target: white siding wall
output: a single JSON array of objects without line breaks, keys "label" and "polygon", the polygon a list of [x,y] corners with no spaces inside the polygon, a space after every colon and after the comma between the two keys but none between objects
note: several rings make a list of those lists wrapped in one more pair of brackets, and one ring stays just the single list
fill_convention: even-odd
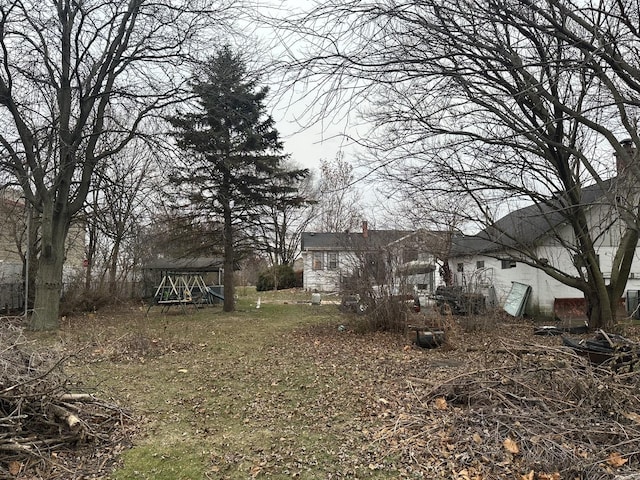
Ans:
[{"label": "white siding wall", "polygon": [[[532,293],[529,302],[530,309],[545,315],[551,315],[553,311],[554,299],[559,298],[583,298],[582,292],[566,285],[545,274],[542,270],[536,269],[517,261],[515,268],[503,269],[501,260],[484,256],[474,256],[455,259],[450,260],[456,283],[465,286],[474,292],[475,279],[482,275],[491,279],[500,305],[504,306],[504,301],[510,290],[512,282],[520,282],[532,286]],[[614,225],[608,234],[603,235],[597,246],[601,269],[607,281],[610,277],[612,264],[619,239],[620,229]],[[567,249],[550,243],[538,248],[538,258],[547,258],[550,264],[567,273],[575,272],[572,255]],[[631,272],[632,278],[628,280],[626,290],[640,291],[640,248],[636,248],[636,252]],[[484,273],[477,269],[477,261],[484,262]],[[457,263],[464,263],[464,272],[457,272]],[[572,234],[568,227],[564,233],[567,237]]]},{"label": "white siding wall", "polygon": [[[303,286],[305,290],[313,292],[335,292],[340,291],[341,285],[341,277],[350,275],[357,264],[357,260],[354,253],[341,251],[340,252],[332,251],[318,251],[322,256],[322,268],[314,268],[314,251],[306,251],[302,253],[304,270],[303,271]],[[330,268],[329,259],[329,253],[337,253],[337,268]]]},{"label": "white siding wall", "polygon": [[[555,298],[574,297],[581,297],[580,291],[566,286],[545,274],[540,270],[519,262],[515,262],[515,267],[509,268],[503,268],[502,261],[498,259],[485,256],[475,256],[454,259],[450,260],[454,273],[455,283],[475,292],[482,292],[488,284],[493,287],[500,307],[504,306],[505,301],[510,291],[513,282],[523,283],[532,286],[532,291],[529,305],[543,314],[551,315]],[[457,272],[459,263],[464,263],[464,272]],[[484,262],[484,267],[480,269],[476,268],[478,261]],[[478,283],[475,279],[481,279]]]}]

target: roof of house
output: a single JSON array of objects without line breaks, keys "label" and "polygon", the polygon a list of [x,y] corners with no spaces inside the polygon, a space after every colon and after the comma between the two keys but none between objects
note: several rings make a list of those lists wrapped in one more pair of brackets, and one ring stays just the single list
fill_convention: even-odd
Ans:
[{"label": "roof of house", "polygon": [[[563,208],[559,200],[553,200],[547,203],[540,203],[527,206],[506,215],[474,236],[459,235],[454,237],[452,243],[451,256],[467,255],[500,250],[518,245],[532,245],[537,241],[568,221],[570,213]],[[594,205],[608,193],[612,193],[616,185],[614,178],[586,187],[582,189],[582,202],[586,205]]]},{"label": "roof of house", "polygon": [[333,233],[327,232],[303,232],[301,240],[301,248],[303,251],[308,250],[345,250],[374,249],[383,247],[411,233],[411,231],[399,230],[368,230],[366,236],[361,232],[354,233],[348,232]]}]

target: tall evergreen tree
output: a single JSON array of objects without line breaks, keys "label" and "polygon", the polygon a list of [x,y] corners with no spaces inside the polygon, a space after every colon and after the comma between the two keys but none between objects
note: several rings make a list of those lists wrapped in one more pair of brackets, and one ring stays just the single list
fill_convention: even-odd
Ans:
[{"label": "tall evergreen tree", "polygon": [[[224,280],[225,291],[224,310],[228,312],[234,310],[234,295],[233,268],[239,258],[237,249],[240,229],[249,226],[260,212],[259,207],[269,202],[274,196],[274,188],[284,191],[290,190],[295,180],[307,174],[307,170],[285,170],[281,163],[288,157],[282,153],[283,147],[271,116],[267,115],[264,103],[268,91],[267,87],[258,87],[258,77],[247,70],[245,60],[227,45],[218,51],[192,79],[193,92],[198,99],[198,111],[177,114],[168,119],[175,129],[174,134],[180,147],[192,154],[172,176],[172,181],[185,192],[191,210],[203,215],[213,214],[221,217],[223,226]],[[267,181],[274,178],[291,177],[291,182]]]}]

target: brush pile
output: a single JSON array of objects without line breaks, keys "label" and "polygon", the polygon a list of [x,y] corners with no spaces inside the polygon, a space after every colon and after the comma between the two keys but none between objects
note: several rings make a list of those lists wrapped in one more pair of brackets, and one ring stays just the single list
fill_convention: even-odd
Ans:
[{"label": "brush pile", "polygon": [[640,373],[632,370],[624,373],[592,364],[567,347],[539,346],[504,342],[486,346],[483,352],[474,351],[465,366],[473,365],[437,382],[421,378],[409,378],[411,393],[415,400],[396,417],[395,423],[379,432],[378,437],[415,465],[415,470],[439,478],[455,478],[481,480],[492,478],[514,478],[528,480],[588,479],[592,480],[629,478],[640,471]]},{"label": "brush pile", "polygon": [[116,405],[101,401],[89,393],[79,391],[64,373],[62,367],[67,359],[53,352],[36,352],[24,335],[21,326],[7,322],[0,325],[0,478],[48,478],[92,478],[85,475],[87,471],[93,474],[110,467],[116,454],[128,444],[128,415]]}]

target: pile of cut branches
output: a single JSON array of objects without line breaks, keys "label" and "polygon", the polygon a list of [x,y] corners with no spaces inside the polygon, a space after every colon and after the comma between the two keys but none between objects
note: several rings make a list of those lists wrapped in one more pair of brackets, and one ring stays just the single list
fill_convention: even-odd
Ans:
[{"label": "pile of cut branches", "polygon": [[89,471],[93,473],[109,467],[114,460],[114,454],[128,443],[128,415],[116,405],[104,402],[87,393],[73,393],[71,381],[64,373],[62,367],[67,359],[52,352],[37,352],[25,337],[20,326],[8,322],[0,325],[0,456],[0,478],[87,478],[85,473]]},{"label": "pile of cut branches", "polygon": [[421,473],[427,472],[441,478],[483,479],[488,478],[520,478],[524,480],[597,479],[623,478],[625,474],[640,472],[640,372],[617,373],[612,370],[591,365],[587,360],[562,347],[504,344],[498,348],[495,344],[477,358],[476,367],[436,383],[424,378],[409,379],[409,387],[415,400],[408,409],[396,416],[395,421],[379,432],[376,440],[387,442]]}]

